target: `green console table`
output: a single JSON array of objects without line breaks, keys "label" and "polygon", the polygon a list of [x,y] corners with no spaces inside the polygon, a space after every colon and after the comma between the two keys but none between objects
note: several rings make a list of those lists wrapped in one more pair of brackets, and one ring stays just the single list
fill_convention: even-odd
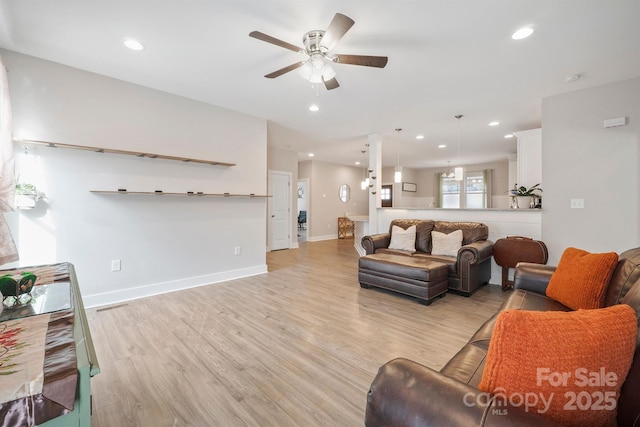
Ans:
[{"label": "green console table", "polygon": [[[24,427],[38,426],[47,427],[89,427],[91,420],[91,377],[97,375],[100,371],[88,324],[74,267],[70,262],[50,265],[34,266],[0,271],[0,276],[20,273],[27,271],[36,274],[37,280],[31,292],[31,300],[24,294],[20,303],[12,304],[11,296],[4,304],[4,308],[0,316],[0,363],[5,362],[1,367],[0,378],[0,424]],[[34,367],[40,368],[42,372],[33,374]]]}]

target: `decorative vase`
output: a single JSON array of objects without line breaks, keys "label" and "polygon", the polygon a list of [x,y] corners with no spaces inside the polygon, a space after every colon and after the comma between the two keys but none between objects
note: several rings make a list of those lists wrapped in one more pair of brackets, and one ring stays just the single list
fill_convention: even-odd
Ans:
[{"label": "decorative vase", "polygon": [[[2,296],[2,303],[11,298],[13,301],[13,306],[30,302],[31,300],[31,291],[37,279],[36,275],[30,272],[22,272],[24,273],[11,274],[7,274],[0,277],[0,293]],[[23,295],[27,295],[27,297],[22,298]]]}]

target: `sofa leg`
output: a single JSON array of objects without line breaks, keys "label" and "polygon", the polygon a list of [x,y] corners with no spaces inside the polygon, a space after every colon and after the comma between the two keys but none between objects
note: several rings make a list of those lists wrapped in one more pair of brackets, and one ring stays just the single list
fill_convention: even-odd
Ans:
[{"label": "sofa leg", "polygon": [[432,304],[433,299],[427,300],[422,299],[418,299],[418,302],[423,305],[428,306]]},{"label": "sofa leg", "polygon": [[369,289],[370,287],[369,285],[361,282],[360,283],[361,288]]}]

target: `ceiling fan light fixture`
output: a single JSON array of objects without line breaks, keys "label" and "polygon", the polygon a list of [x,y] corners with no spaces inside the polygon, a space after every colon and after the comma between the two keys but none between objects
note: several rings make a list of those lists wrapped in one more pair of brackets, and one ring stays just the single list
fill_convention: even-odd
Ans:
[{"label": "ceiling fan light fixture", "polygon": [[313,54],[299,69],[299,75],[306,80],[312,83],[321,83],[333,79],[336,75],[334,68],[330,64],[325,61],[324,57],[320,54]]},{"label": "ceiling fan light fixture", "polygon": [[334,68],[329,64],[325,62],[324,69],[322,76],[325,81],[333,79],[336,75]]},{"label": "ceiling fan light fixture", "polygon": [[309,60],[308,60],[304,62],[304,63],[298,70],[299,75],[305,80],[309,80],[312,74],[312,66]]},{"label": "ceiling fan light fixture", "polygon": [[297,53],[305,55],[304,58],[295,63],[265,75],[265,78],[273,79],[297,69],[304,79],[313,83],[323,83],[327,90],[337,89],[340,85],[336,79],[336,74],[330,64],[337,62],[344,64],[370,67],[383,68],[387,65],[388,58],[384,56],[356,55],[336,55],[330,53],[336,45],[355,23],[352,19],[340,13],[336,13],[326,31],[320,30],[309,31],[303,37],[303,48],[257,31],[249,32],[250,37],[278,46]]}]

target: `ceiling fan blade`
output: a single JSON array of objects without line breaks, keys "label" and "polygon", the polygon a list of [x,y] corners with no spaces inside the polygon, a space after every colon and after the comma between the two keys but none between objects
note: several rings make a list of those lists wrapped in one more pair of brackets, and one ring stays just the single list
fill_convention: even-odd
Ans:
[{"label": "ceiling fan blade", "polygon": [[300,67],[305,63],[303,62],[297,62],[281,69],[275,71],[271,73],[264,76],[264,77],[269,78],[275,78],[280,76],[286,73],[294,70]]},{"label": "ceiling fan blade", "polygon": [[303,52],[304,49],[294,45],[273,37],[258,31],[252,31],[249,36],[265,42],[269,43],[291,50],[295,52]]},{"label": "ceiling fan blade", "polygon": [[355,22],[350,18],[337,12],[328,27],[322,39],[321,43],[328,51],[332,50],[339,41],[354,24]]},{"label": "ceiling fan blade", "polygon": [[331,90],[339,87],[340,86],[335,77],[329,80],[324,80],[324,77],[323,80],[324,84],[327,90]]},{"label": "ceiling fan blade", "polygon": [[349,55],[334,55],[335,60],[337,63],[346,64],[365,66],[381,68],[385,67],[388,61],[388,57],[378,56]]}]

